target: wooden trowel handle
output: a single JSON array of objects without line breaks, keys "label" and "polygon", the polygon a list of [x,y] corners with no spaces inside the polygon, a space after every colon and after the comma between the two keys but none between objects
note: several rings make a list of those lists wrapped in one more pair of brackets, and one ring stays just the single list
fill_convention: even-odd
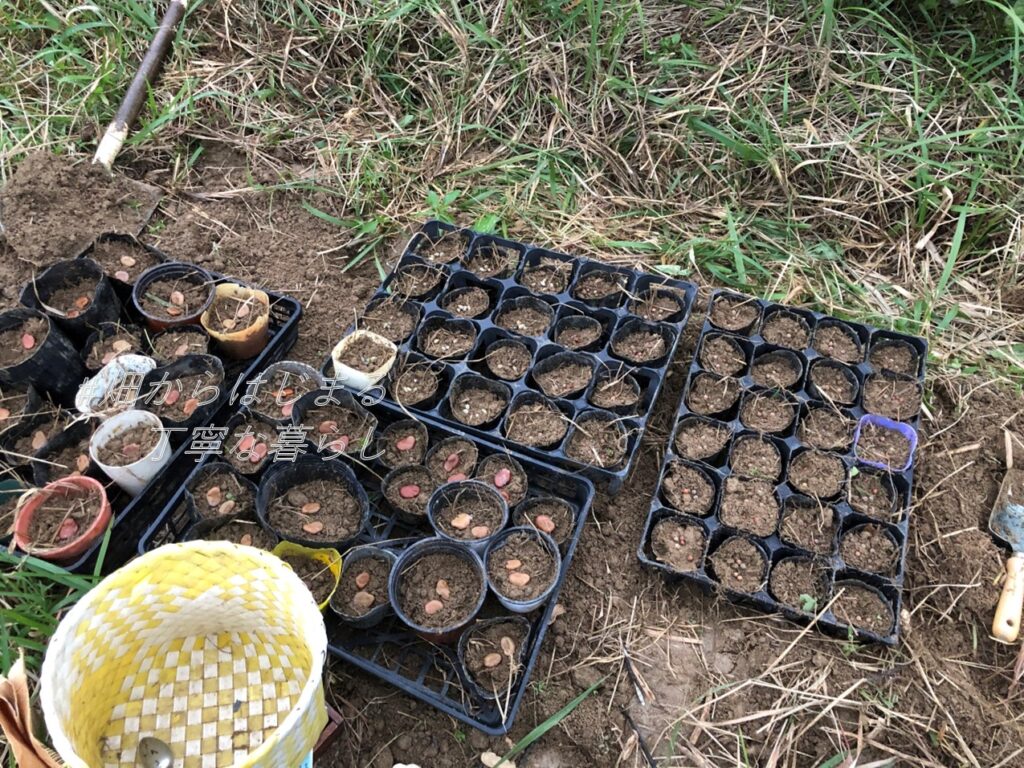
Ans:
[{"label": "wooden trowel handle", "polygon": [[1020,630],[1022,611],[1024,604],[1024,553],[1016,553],[1006,562],[1006,578],[993,620],[992,633],[995,639],[1002,643],[1013,643],[1017,640]]}]

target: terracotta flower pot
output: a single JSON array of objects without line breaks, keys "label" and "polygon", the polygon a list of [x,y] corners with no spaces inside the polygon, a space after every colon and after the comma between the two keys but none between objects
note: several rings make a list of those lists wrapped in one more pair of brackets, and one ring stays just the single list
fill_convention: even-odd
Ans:
[{"label": "terracotta flower pot", "polygon": [[[269,341],[269,296],[263,291],[229,283],[216,284],[213,302],[202,314],[200,320],[202,326],[217,343],[225,355],[233,359],[248,359],[254,357],[261,352]],[[259,313],[258,319],[250,325],[235,331],[226,332],[213,327],[214,309],[220,300],[229,301],[246,302],[250,313]]]},{"label": "terracotta flower pot", "polygon": [[[14,527],[14,541],[21,550],[35,556],[58,563],[73,561],[82,555],[105,531],[111,519],[111,507],[104,487],[98,480],[80,475],[56,481],[33,493],[17,512]],[[30,538],[31,525],[38,510],[50,499],[66,499],[89,494],[97,491],[101,500],[100,510],[87,527],[71,540],[58,546],[39,545]]]}]

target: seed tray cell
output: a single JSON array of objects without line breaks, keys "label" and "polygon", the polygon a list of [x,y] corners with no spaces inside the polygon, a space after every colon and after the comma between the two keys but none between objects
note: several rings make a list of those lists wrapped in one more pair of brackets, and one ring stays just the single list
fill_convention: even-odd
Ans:
[{"label": "seed tray cell", "polygon": [[[521,464],[530,481],[526,499],[514,508],[509,525],[516,525],[515,511],[541,497],[560,499],[571,504],[576,519],[570,535],[561,545],[562,564],[554,590],[541,607],[524,616],[530,624],[526,655],[506,706],[480,695],[458,661],[457,648],[427,643],[391,614],[378,626],[362,629],[344,624],[329,608],[326,614],[330,652],[475,728],[494,736],[506,733],[512,726],[535,664],[554,608],[592,504],[594,487],[587,479],[565,473],[460,431],[423,421],[431,448],[447,438],[460,437],[475,444],[479,452],[477,466],[492,455],[511,457]],[[392,509],[381,493],[382,480],[389,470],[379,460],[348,456],[340,459],[349,465],[370,498],[371,516],[354,546],[373,543],[397,553],[433,533],[425,516],[416,523]],[[140,554],[166,543],[183,540],[198,521],[187,490],[205,465],[217,457],[208,454],[180,482],[138,544]],[[384,402],[366,405],[366,410],[377,420],[376,435],[380,436],[389,426],[409,419],[407,412]],[[477,621],[510,615],[490,592]],[[248,478],[258,484],[265,467]]]},{"label": "seed tray cell", "polygon": [[[134,498],[123,492],[94,466],[85,473],[105,483],[113,514],[109,540],[103,560],[103,572],[109,572],[120,566],[135,554],[140,538],[153,521],[167,495],[178,489],[182,480],[195,465],[196,457],[185,453],[189,444],[184,432],[176,431],[169,434],[174,453],[165,468]],[[208,409],[205,417],[196,427],[222,423],[231,396],[238,393],[238,386],[272,363],[282,359],[296,341],[302,306],[289,296],[268,292],[270,300],[269,341],[260,354],[247,360],[238,361],[221,358],[225,368],[225,378],[219,401]],[[131,287],[113,279],[111,283],[121,302],[122,312],[119,322],[143,327],[144,323],[134,310],[130,297]],[[102,537],[75,561],[64,565],[69,571],[80,573],[93,571],[103,546]],[[217,283],[226,282],[247,284],[243,281],[210,272]],[[149,246],[142,246],[161,262],[169,260],[164,254]],[[78,343],[75,347],[80,353],[85,345]],[[211,354],[216,355],[216,346],[211,343]],[[86,249],[81,258],[88,257],[90,251]],[[234,383],[234,391],[228,391]]]},{"label": "seed tray cell", "polygon": [[[806,624],[818,617],[817,626],[831,634],[894,645],[898,639],[913,484],[913,461],[905,471],[878,469],[858,460],[854,449],[856,425],[865,414],[864,383],[870,376],[898,376],[922,386],[928,344],[922,339],[746,297],[727,291],[713,293],[704,321],[639,549],[639,560],[672,580],[682,579],[724,595],[727,599]],[[773,525],[722,517],[729,480],[742,477],[732,462],[741,441],[760,436],[777,450],[780,472],[757,478],[771,486],[780,511]],[[812,496],[795,484],[789,470],[809,451],[833,458],[835,468],[841,465],[846,476],[836,493],[816,489],[825,496]],[[675,461],[699,471],[713,483],[714,498],[707,510],[681,509],[697,491],[671,502],[664,481]],[[766,568],[763,580],[757,577],[756,568],[729,573],[726,586],[715,569],[715,555],[725,543],[737,535],[752,543],[763,556]],[[786,399],[794,408],[795,418],[786,428],[757,430],[744,423],[741,409],[753,398],[767,394]],[[838,601],[825,610],[842,586],[867,588],[886,606],[892,621],[881,610],[852,626],[837,613]],[[775,566],[795,559],[806,578],[821,576],[818,595],[798,601],[781,599],[772,588]],[[701,533],[703,544],[698,553],[695,539],[678,544],[685,562],[674,565],[655,553],[654,529],[667,518],[689,527],[681,530]],[[781,352],[801,369],[799,378],[787,387],[769,388],[756,383],[752,373],[756,361]],[[855,395],[843,403],[828,402],[809,378],[816,366],[836,367],[855,384]],[[813,348],[816,331],[837,327],[860,347],[859,357],[842,363]],[[739,355],[733,376],[722,376],[708,369],[713,360],[702,355],[705,345],[716,338],[727,340]],[[827,433],[809,428],[822,413],[844,426],[827,446],[821,443]],[[882,370],[872,363],[872,351],[898,346],[899,354],[888,353],[875,360],[899,365],[901,370]],[[792,321],[769,329],[772,344],[763,336],[765,325],[781,315]],[[731,311],[711,317],[718,297],[725,297]],[[893,426],[917,428],[920,417],[916,414]],[[699,444],[689,430],[698,423],[707,427]],[[720,389],[729,396],[710,400],[690,393],[715,395]],[[891,563],[879,554],[889,549],[894,553]],[[868,537],[858,548],[857,536]]]},{"label": "seed tray cell", "polygon": [[[399,358],[384,384],[388,401],[396,403],[395,378],[411,364],[424,364],[440,381],[434,396],[405,406],[411,413],[574,471],[580,471],[616,490],[631,469],[639,443],[697,293],[692,284],[567,255],[431,221],[412,237],[400,262],[371,299],[370,306],[389,300],[401,300],[419,320],[415,329],[399,341]],[[530,445],[507,437],[509,409],[527,393],[544,394],[573,424],[592,413],[616,417],[626,449],[620,460],[606,466],[570,454],[571,426],[556,444]],[[546,396],[535,377],[538,367],[550,357],[575,351],[589,360],[594,373],[585,388],[562,396]],[[453,415],[449,394],[475,375],[501,385],[492,389],[505,402],[500,414],[477,425],[468,425]],[[473,348],[448,355],[426,353],[423,333],[442,326],[466,331],[474,337]],[[488,366],[488,353],[514,342],[524,345],[531,358],[520,375],[502,379]],[[634,407],[611,401],[605,406],[595,405],[595,390],[611,376],[628,376],[625,387],[640,394]],[[652,357],[639,363],[618,342],[636,331],[644,332]],[[507,311],[532,306],[546,321],[537,325],[508,322]],[[487,311],[471,312],[464,298],[469,288],[482,289],[488,300]],[[322,370],[326,377],[333,377],[333,363],[328,355]],[[594,338],[562,335],[565,330],[591,332]],[[429,279],[409,282],[408,275]]]}]

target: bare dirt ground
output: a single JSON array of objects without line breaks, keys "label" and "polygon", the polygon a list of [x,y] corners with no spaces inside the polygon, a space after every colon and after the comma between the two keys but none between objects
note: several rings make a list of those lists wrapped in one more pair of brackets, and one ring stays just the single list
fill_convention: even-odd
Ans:
[{"label": "bare dirt ground", "polygon": [[[750,613],[684,587],[672,588],[639,567],[635,552],[692,346],[693,333],[675,363],[633,476],[614,498],[602,494],[587,525],[561,602],[566,610],[553,627],[510,740],[486,738],[366,675],[332,664],[327,697],[346,719],[329,765],[379,768],[400,760],[438,768],[479,764],[478,755],[491,748],[499,754],[599,678],[602,688],[516,762],[522,767],[645,765],[639,737],[663,766],[719,765],[1020,765],[1024,759],[1024,695],[1013,683],[1017,648],[999,646],[987,636],[1005,558],[984,530],[1001,476],[1003,429],[1024,430],[1024,403],[1009,385],[968,375],[929,377],[911,528],[901,645],[892,650],[853,646],[777,619]],[[347,271],[343,232],[302,209],[305,201],[329,211],[330,201],[283,192],[238,191],[231,181],[245,172],[240,158],[212,146],[188,191],[166,198],[143,237],[169,254],[291,294],[303,303],[305,312],[293,358],[317,364],[380,279],[371,262]],[[7,242],[0,241],[0,306],[14,306],[17,287],[52,256],[11,246],[37,238],[32,220],[7,221]],[[45,226],[82,227],[82,222],[50,209]],[[19,191],[17,175],[0,201]]]}]

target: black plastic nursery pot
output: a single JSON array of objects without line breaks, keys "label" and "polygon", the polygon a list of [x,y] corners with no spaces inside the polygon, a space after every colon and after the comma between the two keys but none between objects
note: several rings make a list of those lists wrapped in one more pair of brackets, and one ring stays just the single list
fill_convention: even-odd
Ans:
[{"label": "black plastic nursery pot", "polygon": [[[32,478],[35,485],[41,487],[52,481],[74,474],[88,475],[100,479],[105,478],[89,457],[88,441],[98,424],[96,419],[85,419],[72,424],[46,443],[43,447],[34,454],[31,464]],[[62,453],[76,445],[84,445],[83,449],[73,458],[69,455],[65,457]]]},{"label": "black plastic nursery pot", "polygon": [[42,311],[51,316],[60,328],[71,338],[80,342],[87,338],[101,323],[117,321],[121,314],[121,305],[112,285],[98,264],[87,257],[56,262],[24,286],[19,299],[24,306]]},{"label": "black plastic nursery pot", "polygon": [[143,377],[139,396],[135,407],[156,413],[167,428],[190,430],[196,426],[208,422],[227,400],[228,394],[223,362],[213,355],[187,355],[165,365],[155,368]]},{"label": "black plastic nursery pot", "polygon": [[[419,319],[415,327],[396,335],[400,358],[385,386],[388,398],[419,417],[467,431],[473,435],[587,475],[615,490],[631,471],[639,443],[697,293],[693,284],[604,264],[432,221],[412,238],[401,261],[367,306],[370,317],[386,301],[400,301],[403,309]],[[585,388],[573,387],[554,398],[556,407],[573,423],[593,411],[607,410],[630,419],[623,429],[631,437],[624,460],[607,466],[576,459],[568,451],[569,429],[557,444],[528,442],[505,430],[508,405],[526,393],[545,395],[536,374],[556,365],[566,352],[580,354],[594,373]],[[476,419],[459,409],[466,404],[457,400],[468,383],[487,388],[506,403],[505,411]],[[451,354],[427,344],[427,336],[439,327],[465,330],[474,345]],[[423,256],[436,242],[459,243],[458,247],[443,248],[444,257],[432,262]],[[606,394],[609,370],[627,383]],[[408,364],[424,363],[424,376],[408,372]],[[322,369],[328,377],[333,372],[329,358]]]},{"label": "black plastic nursery pot", "polygon": [[[643,563],[670,578],[689,581],[759,610],[817,626],[830,634],[892,645],[897,643],[907,545],[917,421],[914,396],[920,389],[928,345],[921,339],[722,291],[712,294],[646,525],[637,554]],[[868,424],[900,436],[906,449],[899,456],[875,455],[865,443],[857,453],[857,427]],[[864,382],[878,376],[897,382],[908,406],[888,417],[871,409],[891,407],[884,397],[876,404],[865,398]],[[714,338],[726,339],[741,355],[742,364],[726,376],[708,369],[727,356],[701,354]]]},{"label": "black plastic nursery pot", "polygon": [[42,404],[42,400],[36,388],[30,384],[0,384],[0,443],[11,440],[15,440],[31,429],[33,421],[32,416],[38,412]]},{"label": "black plastic nursery pot", "polygon": [[0,384],[31,385],[50,394],[62,404],[71,404],[86,375],[79,353],[72,343],[46,314],[33,309],[15,309],[0,313],[0,337],[13,348],[20,346],[21,352],[10,358],[7,364],[0,362]]},{"label": "black plastic nursery pot", "polygon": [[[93,375],[105,365],[123,354],[134,354],[143,355],[147,354],[141,331],[137,327],[118,321],[100,323],[86,339],[81,351],[82,364],[89,375]],[[116,345],[116,349],[111,346]]]},{"label": "black plastic nursery pot", "polygon": [[330,608],[341,621],[357,629],[369,629],[381,623],[392,611],[388,596],[388,586],[391,572],[398,559],[394,551],[370,544],[355,547],[344,554],[341,577],[338,588],[331,599]]}]

